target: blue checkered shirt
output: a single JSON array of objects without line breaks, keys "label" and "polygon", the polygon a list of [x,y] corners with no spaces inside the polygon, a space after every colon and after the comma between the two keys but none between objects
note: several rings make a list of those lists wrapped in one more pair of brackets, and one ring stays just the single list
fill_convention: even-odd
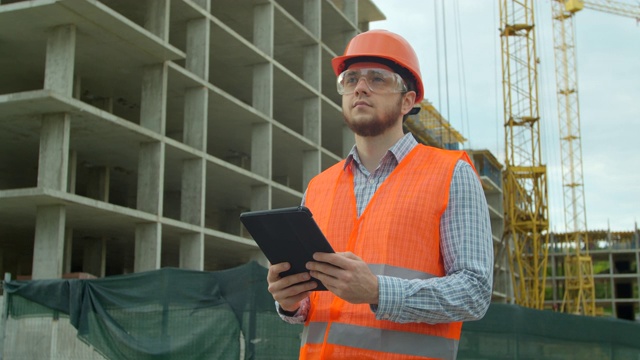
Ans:
[{"label": "blue checkered shirt", "polygon": [[[491,299],[493,260],[493,249],[489,215],[486,200],[480,182],[472,167],[466,161],[460,161],[456,164],[450,187],[449,203],[440,221],[441,248],[446,276],[423,280],[419,279],[410,280],[386,276],[378,275],[379,289],[379,304],[370,306],[377,319],[403,323],[408,322],[442,323],[447,322],[476,320],[482,317],[486,311]],[[412,134],[407,134],[385,153],[378,166],[371,174],[361,163],[356,147],[353,147],[346,159],[345,169],[350,165],[354,174],[354,188],[356,197],[358,216],[360,216],[377,189],[395,168],[417,144]],[[290,317],[280,314],[284,321],[296,324],[304,323],[309,309],[308,297],[302,303],[295,315]]]}]

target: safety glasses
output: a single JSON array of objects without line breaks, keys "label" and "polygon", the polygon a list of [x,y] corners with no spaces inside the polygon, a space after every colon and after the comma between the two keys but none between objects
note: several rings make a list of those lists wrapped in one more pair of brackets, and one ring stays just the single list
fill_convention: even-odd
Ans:
[{"label": "safety glasses", "polygon": [[355,93],[354,92],[361,79],[364,79],[370,91],[381,94],[386,93],[401,93],[409,91],[403,79],[396,73],[384,69],[376,68],[361,68],[363,69],[346,70],[339,75],[337,79],[337,90],[340,95]]}]

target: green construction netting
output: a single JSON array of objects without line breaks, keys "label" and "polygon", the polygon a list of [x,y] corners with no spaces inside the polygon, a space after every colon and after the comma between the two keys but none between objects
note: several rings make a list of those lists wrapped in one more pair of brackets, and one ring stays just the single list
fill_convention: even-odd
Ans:
[{"label": "green construction netting", "polygon": [[77,329],[79,339],[90,344],[107,359],[236,359],[244,352],[244,359],[296,359],[299,350],[301,326],[292,326],[283,322],[276,313],[273,299],[267,291],[266,269],[253,262],[239,267],[223,271],[205,272],[166,268],[154,271],[89,280],[50,280],[5,282],[5,291],[9,316],[16,317],[51,316],[58,312],[69,315],[70,323]]},{"label": "green construction netting", "polygon": [[[5,291],[8,313],[12,318],[57,316],[66,313],[79,338],[109,359],[297,359],[302,327],[283,323],[276,314],[272,298],[266,289],[266,269],[254,262],[232,269],[214,272],[205,272],[166,268],[155,271],[88,280],[50,280],[5,282]],[[640,359],[640,323],[608,318],[592,318],[524,308],[518,306],[493,303],[483,320],[464,323],[458,359]]]},{"label": "green construction netting", "polygon": [[579,316],[549,311],[535,310],[514,305],[492,303],[483,320],[463,323],[458,359],[522,360],[553,359],[561,360],[572,359],[606,360],[640,359],[640,323],[621,319]]}]

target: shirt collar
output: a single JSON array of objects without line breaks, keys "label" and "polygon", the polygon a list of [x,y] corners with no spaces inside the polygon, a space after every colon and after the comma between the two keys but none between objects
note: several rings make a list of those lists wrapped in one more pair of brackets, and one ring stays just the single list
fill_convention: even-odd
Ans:
[{"label": "shirt collar", "polygon": [[[387,153],[391,153],[391,154],[396,160],[399,164],[406,156],[418,143],[414,138],[411,133],[407,133],[390,148]],[[347,156],[344,165],[343,170],[352,164],[354,160],[359,167],[362,164],[359,157],[358,151],[356,146],[354,145]]]}]

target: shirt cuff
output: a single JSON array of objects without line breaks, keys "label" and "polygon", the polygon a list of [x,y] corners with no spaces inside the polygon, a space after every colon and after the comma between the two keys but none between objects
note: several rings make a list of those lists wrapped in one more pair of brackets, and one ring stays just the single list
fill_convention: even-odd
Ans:
[{"label": "shirt cuff", "polygon": [[376,315],[376,319],[378,320],[399,321],[401,312],[404,305],[404,288],[401,279],[393,277],[378,275],[379,293],[379,301],[376,308],[376,306],[371,304],[371,309]]},{"label": "shirt cuff", "polygon": [[284,310],[282,309],[277,301],[275,303],[276,309],[278,314],[282,320],[290,324],[304,324],[309,308],[309,300],[308,298],[300,302],[300,306],[296,312],[291,316],[289,316],[283,313]]}]

